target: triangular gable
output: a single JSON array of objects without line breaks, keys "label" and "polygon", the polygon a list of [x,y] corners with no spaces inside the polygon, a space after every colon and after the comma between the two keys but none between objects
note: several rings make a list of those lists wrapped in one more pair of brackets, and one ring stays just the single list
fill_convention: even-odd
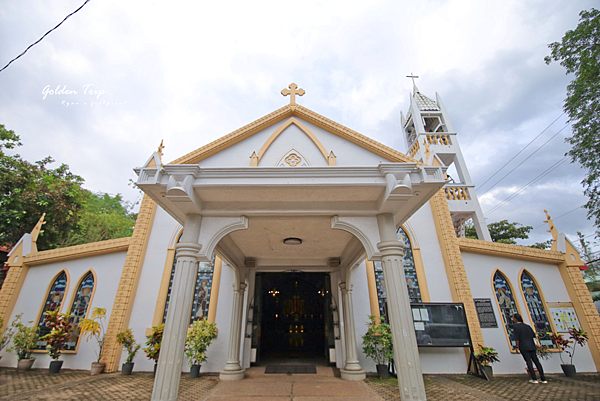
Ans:
[{"label": "triangular gable", "polygon": [[285,119],[292,117],[298,117],[363,148],[390,161],[399,162],[417,163],[416,160],[400,152],[378,142],[299,105],[287,105],[259,119],[185,155],[168,164],[194,164],[236,144],[253,135]]}]

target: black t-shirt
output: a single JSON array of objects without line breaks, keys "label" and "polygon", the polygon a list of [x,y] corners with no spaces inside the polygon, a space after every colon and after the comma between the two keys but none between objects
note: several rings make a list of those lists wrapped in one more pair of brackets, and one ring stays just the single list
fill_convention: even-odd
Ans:
[{"label": "black t-shirt", "polygon": [[537,347],[534,340],[535,334],[530,326],[523,323],[517,323],[513,326],[514,332],[515,340],[519,342],[519,349],[522,351],[534,351]]}]

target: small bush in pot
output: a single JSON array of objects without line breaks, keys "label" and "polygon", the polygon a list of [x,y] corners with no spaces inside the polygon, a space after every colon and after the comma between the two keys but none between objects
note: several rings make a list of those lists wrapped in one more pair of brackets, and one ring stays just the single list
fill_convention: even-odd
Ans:
[{"label": "small bush in pot", "polygon": [[[575,376],[576,372],[575,366],[573,364],[573,359],[576,349],[576,345],[580,345],[582,348],[588,341],[588,335],[586,332],[575,327],[571,327],[569,330],[569,340],[565,339],[561,334],[553,334],[552,339],[561,349],[559,356],[561,360],[561,367],[566,376],[571,377]],[[570,357],[569,364],[565,364],[562,357],[562,352],[565,352]]]},{"label": "small bush in pot", "polygon": [[133,360],[141,347],[141,345],[136,343],[134,337],[130,328],[122,332],[117,333],[116,337],[117,343],[121,344],[127,350],[128,354],[125,362],[122,367],[122,374],[126,375],[130,375],[133,369],[134,364]]},{"label": "small bush in pot", "polygon": [[380,378],[384,379],[389,377],[388,367],[387,365],[394,356],[391,330],[390,325],[384,322],[382,318],[375,316],[369,316],[368,329],[366,333],[362,336],[363,344],[363,351],[365,355],[373,359],[377,366],[377,370]]},{"label": "small bush in pot", "polygon": [[154,361],[155,364],[154,369],[156,372],[156,366],[159,357],[162,340],[164,329],[164,324],[162,323],[157,326],[152,327],[152,333],[146,336],[147,340],[145,344],[147,346],[143,350],[148,358]]},{"label": "small bush in pot", "polygon": [[[30,369],[35,360],[32,356],[39,337],[38,334],[38,327],[27,326],[21,321],[22,313],[14,317],[9,329],[12,334],[12,346],[7,350],[16,354],[18,361],[18,370],[25,371]],[[29,321],[28,324],[33,324],[33,321]]]},{"label": "small bush in pot", "polygon": [[196,321],[190,326],[190,330],[188,331],[185,349],[185,354],[191,364],[190,375],[193,378],[198,377],[200,369],[200,365],[207,360],[206,352],[211,343],[217,336],[217,330],[216,323],[210,323],[205,319]]},{"label": "small bush in pot", "polygon": [[45,312],[45,325],[51,329],[51,332],[39,339],[47,342],[47,353],[52,359],[49,369],[50,374],[59,373],[63,363],[63,361],[59,359],[64,349],[65,344],[73,329],[73,323],[70,321],[73,315],[71,314],[60,313],[58,309],[57,310]]},{"label": "small bush in pot", "polygon": [[498,352],[494,348],[490,347],[486,347],[480,344],[478,346],[478,351],[474,354],[477,360],[483,367],[488,377],[488,379],[492,379],[493,375],[493,369],[491,364],[497,362],[501,362],[498,356]]},{"label": "small bush in pot", "polygon": [[94,375],[102,373],[105,367],[105,362],[100,362],[101,354],[105,338],[105,327],[104,323],[106,318],[106,309],[97,307],[92,309],[92,314],[90,318],[84,319],[79,322],[79,327],[81,336],[87,336],[86,341],[89,341],[90,338],[94,338],[98,344],[97,358],[96,362],[92,362],[91,375]]}]

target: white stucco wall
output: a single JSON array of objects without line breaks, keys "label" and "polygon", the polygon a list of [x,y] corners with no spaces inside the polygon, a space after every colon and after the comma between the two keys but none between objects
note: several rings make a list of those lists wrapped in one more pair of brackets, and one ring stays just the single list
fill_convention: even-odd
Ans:
[{"label": "white stucco wall", "polygon": [[352,297],[353,302],[355,330],[358,359],[361,367],[368,372],[376,372],[376,367],[374,361],[366,356],[362,350],[362,336],[367,332],[369,317],[372,313],[370,307],[370,301],[367,276],[366,263],[362,262],[359,266],[354,268],[351,273],[351,282],[353,286]]},{"label": "white stucco wall", "polygon": [[[260,167],[273,167],[284,154],[293,147],[304,155],[310,162],[312,166],[328,166],[327,162],[315,144],[294,124],[292,124],[281,133],[264,154],[259,164]],[[325,148],[328,155],[332,150],[336,157],[336,165],[340,166],[359,165],[376,165],[387,160],[333,134],[296,117],[300,121],[315,135]],[[277,123],[226,149],[199,162],[200,167],[221,167],[225,166],[236,167],[248,167],[250,163],[250,157],[253,152],[258,152],[270,135],[287,120]]]},{"label": "white stucco wall", "polygon": [[[95,290],[91,304],[88,309],[88,318],[93,307],[106,308],[107,312],[106,324],[108,324],[126,255],[125,251],[71,260],[34,266],[29,269],[18,299],[13,310],[12,317],[23,312],[22,322],[34,321],[33,325],[37,325],[37,320],[40,309],[45,300],[47,289],[56,274],[65,269],[68,273],[69,279],[66,297],[61,307],[61,312],[67,312],[73,300],[77,283],[83,275],[93,269],[96,275]],[[97,344],[93,339],[88,342],[81,338],[77,354],[64,353],[61,358],[64,362],[62,368],[71,369],[90,369],[91,363],[96,361]],[[0,366],[15,367],[17,362],[16,356],[7,352],[6,347],[1,353]],[[34,353],[36,360],[32,368],[47,368],[51,360],[45,352]]]},{"label": "white stucco wall", "polygon": [[[473,298],[491,298],[499,328],[482,328],[484,339],[486,346],[495,348],[499,354],[500,362],[493,365],[494,373],[521,373],[525,371],[525,364],[521,355],[511,353],[507,338],[503,326],[502,317],[498,308],[492,284],[492,275],[497,267],[509,279],[513,287],[516,302],[523,316],[525,323],[531,325],[531,321],[528,315],[524,298],[520,287],[519,274],[523,268],[527,269],[537,280],[547,302],[571,302],[557,266],[550,264],[471,253],[462,253],[463,259]],[[578,347],[573,362],[576,366],[578,372],[595,372],[596,370],[591,354],[587,345],[583,348]],[[552,354],[551,360],[541,361],[546,373],[561,373],[560,360],[558,354]]]}]

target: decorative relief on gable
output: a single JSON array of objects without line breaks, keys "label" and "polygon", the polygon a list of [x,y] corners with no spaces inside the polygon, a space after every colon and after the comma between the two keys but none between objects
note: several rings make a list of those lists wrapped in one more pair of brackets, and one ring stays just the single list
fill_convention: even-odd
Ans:
[{"label": "decorative relief on gable", "polygon": [[279,159],[275,165],[277,167],[307,167],[312,165],[307,158],[300,152],[294,148],[291,148]]}]

